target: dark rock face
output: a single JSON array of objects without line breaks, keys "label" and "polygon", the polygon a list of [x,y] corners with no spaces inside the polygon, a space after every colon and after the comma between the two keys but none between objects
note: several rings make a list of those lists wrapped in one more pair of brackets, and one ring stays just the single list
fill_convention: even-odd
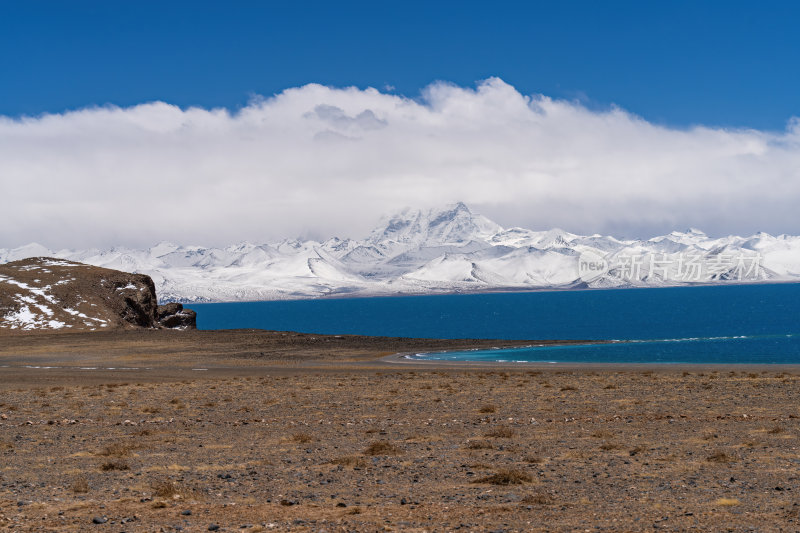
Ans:
[{"label": "dark rock face", "polygon": [[[155,327],[154,314],[154,310],[157,306],[157,302],[154,283],[150,277],[145,275],[135,275],[131,274],[132,279],[127,282],[125,286],[116,286],[114,291],[120,293],[123,297],[124,307],[121,313],[122,318],[127,322],[142,327],[148,328]],[[121,281],[114,284],[119,285]],[[137,289],[129,288],[133,286]]]},{"label": "dark rock face", "polygon": [[147,328],[187,329],[196,329],[196,312],[185,308],[180,303],[171,303],[163,305],[158,305],[153,281],[149,276],[141,274],[129,274],[123,279],[114,283],[114,292],[123,297],[123,303],[120,315],[123,320],[136,326]]},{"label": "dark rock face", "polygon": [[196,312],[183,308],[182,304],[178,303],[171,303],[158,306],[157,311],[157,322],[160,327],[171,329],[196,329]]}]

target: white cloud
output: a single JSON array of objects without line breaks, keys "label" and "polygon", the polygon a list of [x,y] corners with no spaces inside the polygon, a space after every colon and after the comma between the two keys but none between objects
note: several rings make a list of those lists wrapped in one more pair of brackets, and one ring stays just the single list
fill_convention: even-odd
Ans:
[{"label": "white cloud", "polygon": [[308,85],[255,101],[235,114],[223,109],[182,109],[159,101],[128,108],[103,107],[32,118],[0,118],[0,248],[38,241],[53,247],[69,246],[148,245],[160,240],[213,245],[246,240],[265,241],[286,236],[363,236],[382,215],[406,206],[427,207],[461,200],[501,224],[540,228],[560,227],[577,232],[644,236],[693,225],[713,234],[764,231],[800,233],[796,207],[800,198],[800,121],[792,120],[784,133],[710,128],[674,129],[652,124],[617,108],[602,112],[588,110],[577,103],[523,95],[499,79],[488,79],[472,89],[440,83],[429,86],[417,100],[377,91]]}]

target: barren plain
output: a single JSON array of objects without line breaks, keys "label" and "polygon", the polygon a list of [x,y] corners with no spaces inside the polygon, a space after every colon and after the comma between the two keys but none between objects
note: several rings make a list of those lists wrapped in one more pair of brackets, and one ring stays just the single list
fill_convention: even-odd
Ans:
[{"label": "barren plain", "polygon": [[29,531],[636,531],[659,529],[675,531],[800,531],[799,369],[795,367],[730,367],[578,365],[453,365],[398,362],[393,353],[499,345],[491,341],[449,341],[328,336],[260,331],[139,331],[10,334],[0,337],[0,529]]}]

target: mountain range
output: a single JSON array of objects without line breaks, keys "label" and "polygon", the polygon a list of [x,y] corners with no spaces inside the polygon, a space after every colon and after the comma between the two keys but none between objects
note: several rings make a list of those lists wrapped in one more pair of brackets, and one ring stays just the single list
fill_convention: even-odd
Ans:
[{"label": "mountain range", "polygon": [[153,278],[160,301],[199,302],[291,299],[352,295],[364,296],[512,290],[571,289],[778,281],[785,282],[800,281],[800,236],[757,234],[748,237],[730,236],[714,239],[695,229],[671,233],[646,240],[627,240],[601,235],[581,236],[557,229],[538,231],[520,228],[504,228],[460,203],[443,208],[424,211],[408,209],[384,219],[365,239],[291,240],[262,244],[245,242],[222,248],[178,245],[166,241],[147,249],[116,247],[104,250],[51,250],[35,243],[12,249],[0,249],[0,263],[38,256],[55,257],[128,272],[146,274]]}]

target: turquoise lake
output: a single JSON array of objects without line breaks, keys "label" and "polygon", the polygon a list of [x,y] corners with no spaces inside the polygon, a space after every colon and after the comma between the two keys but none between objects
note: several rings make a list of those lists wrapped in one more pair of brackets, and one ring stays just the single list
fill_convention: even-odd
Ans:
[{"label": "turquoise lake", "polygon": [[198,328],[203,329],[253,328],[327,334],[347,334],[440,338],[547,339],[623,340],[635,342],[565,347],[536,347],[508,350],[489,350],[418,355],[426,359],[542,362],[712,363],[767,363],[800,364],[800,284],[760,284],[666,288],[626,289],[360,298],[201,304],[188,305],[198,312]]}]

